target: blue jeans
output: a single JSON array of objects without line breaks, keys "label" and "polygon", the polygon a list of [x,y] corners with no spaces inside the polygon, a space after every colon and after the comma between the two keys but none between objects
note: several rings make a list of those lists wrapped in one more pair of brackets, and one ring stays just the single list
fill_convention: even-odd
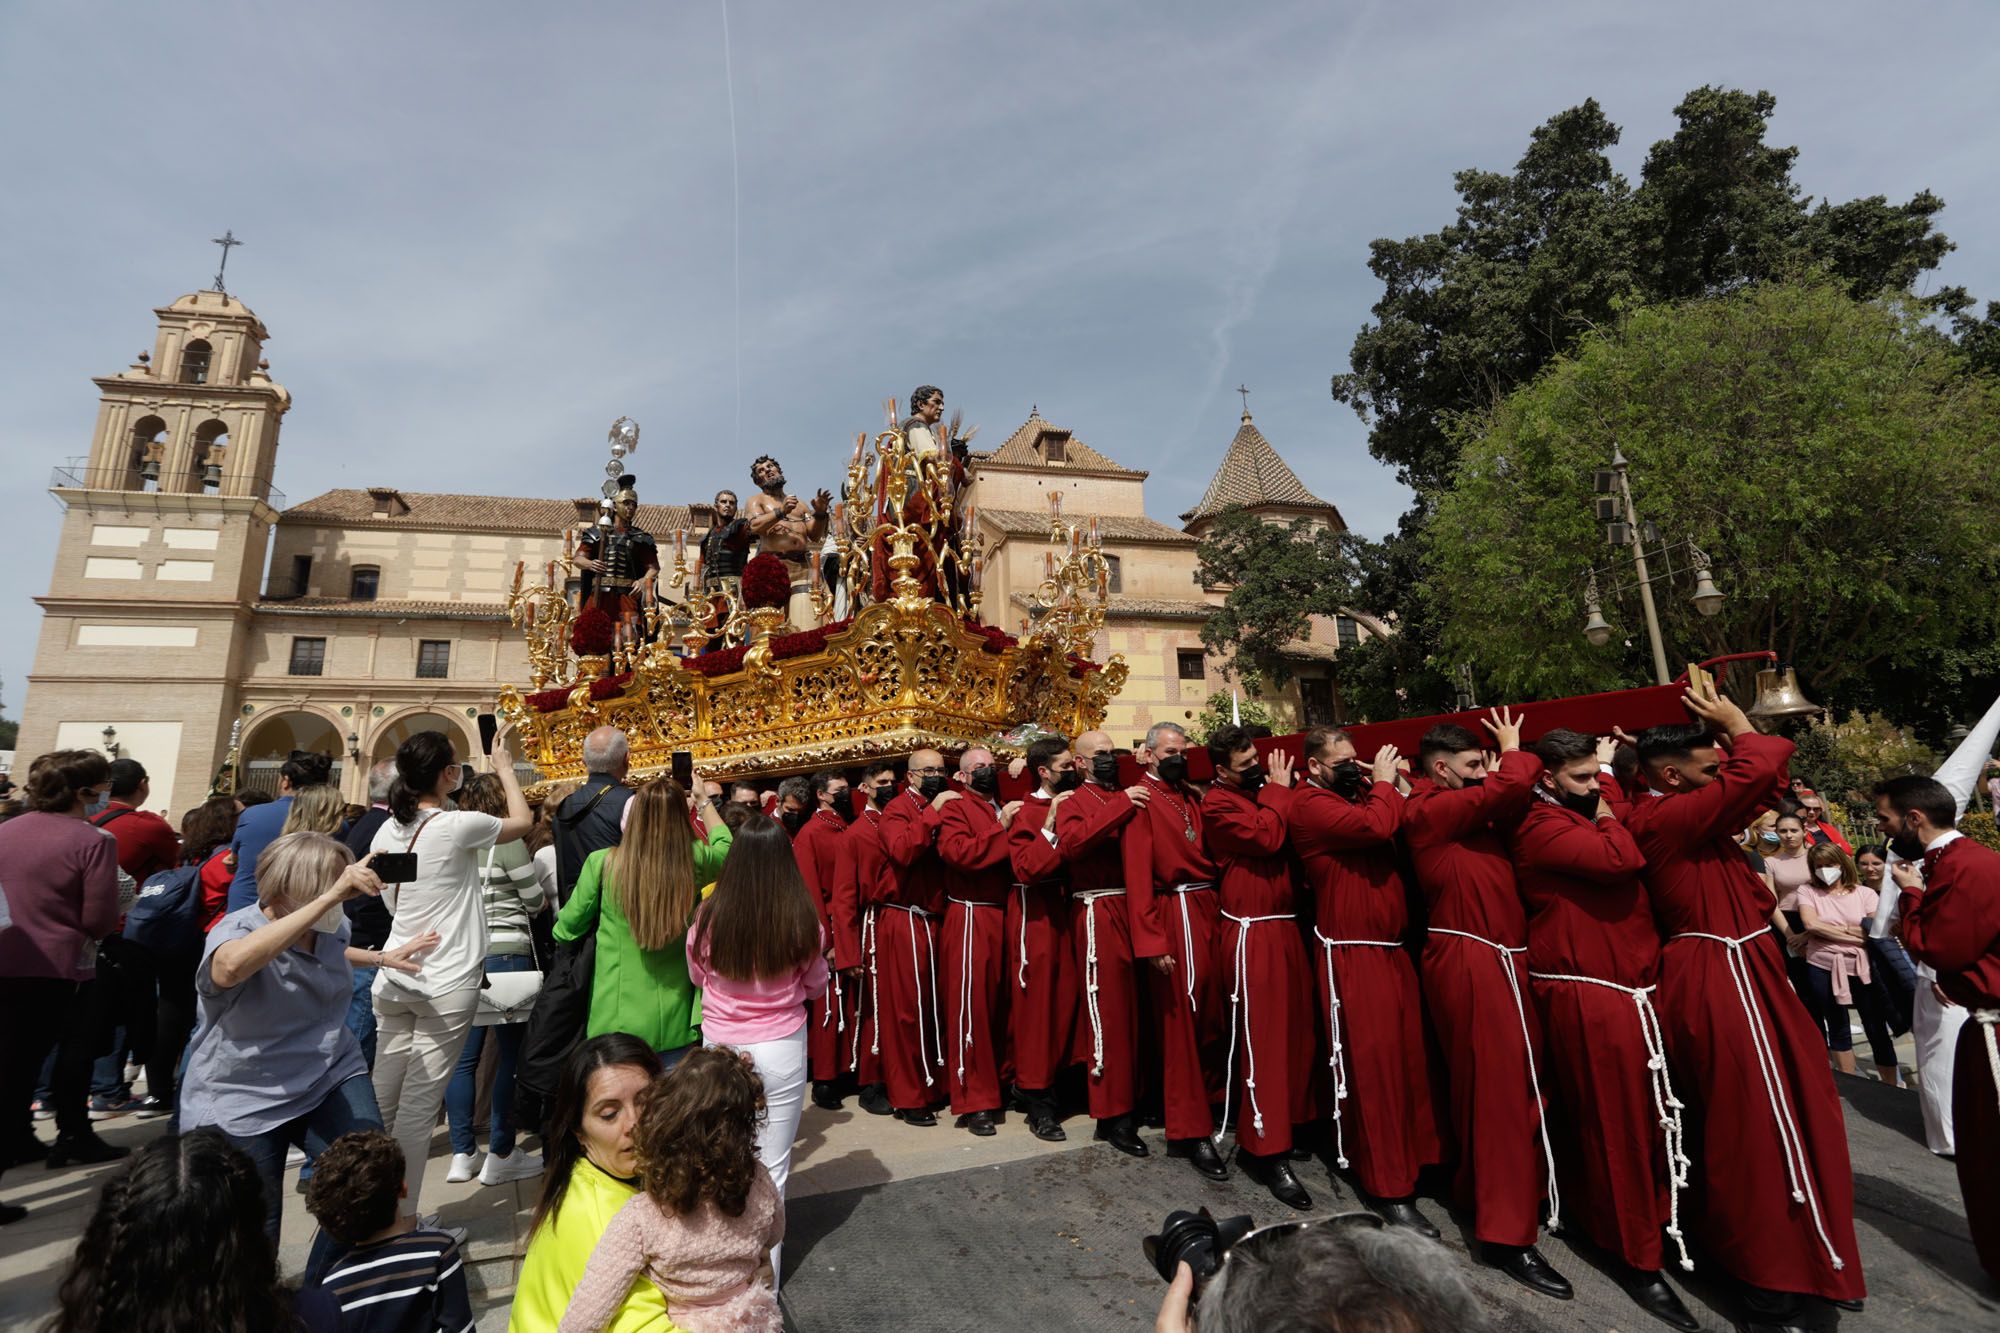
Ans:
[{"label": "blue jeans", "polygon": [[[278,1244],[284,1189],[283,1178],[287,1148],[302,1144],[308,1132],[325,1145],[351,1131],[384,1127],[369,1077],[355,1076],[338,1085],[319,1105],[274,1130],[250,1136],[225,1135],[232,1144],[250,1157],[264,1188],[265,1230],[274,1247]],[[324,1235],[315,1241],[314,1256],[318,1259]],[[315,1271],[310,1260],[308,1272]]]},{"label": "blue jeans", "polygon": [[656,1052],[662,1064],[663,1073],[674,1068],[692,1051],[704,1045],[697,1029],[696,1040],[684,1046]]},{"label": "blue jeans", "polygon": [[357,966],[352,969],[353,982],[352,997],[345,1025],[357,1036],[367,1067],[373,1071],[376,1055],[376,1017],[372,1001],[372,986],[377,975],[378,968]]},{"label": "blue jeans", "polygon": [[[516,1066],[525,1024],[472,1026],[445,1092],[445,1105],[452,1152],[467,1154],[476,1151],[475,1133],[471,1122],[476,1099],[476,1074],[486,1035],[492,1033],[498,1045],[488,1130],[488,1151],[500,1157],[510,1156],[515,1148],[514,1100]],[[489,955],[485,960],[486,973],[535,971],[536,965],[532,955]]]}]

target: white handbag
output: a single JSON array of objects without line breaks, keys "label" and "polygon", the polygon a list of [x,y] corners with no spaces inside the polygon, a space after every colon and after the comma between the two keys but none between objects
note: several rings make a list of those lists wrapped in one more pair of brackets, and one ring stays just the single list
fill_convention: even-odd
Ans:
[{"label": "white handbag", "polygon": [[[545,978],[540,968],[533,971],[486,973],[479,991],[473,1021],[474,1026],[481,1027],[527,1022]],[[484,891],[489,881],[493,858],[498,847],[489,848],[481,871],[481,905],[484,912]]]}]

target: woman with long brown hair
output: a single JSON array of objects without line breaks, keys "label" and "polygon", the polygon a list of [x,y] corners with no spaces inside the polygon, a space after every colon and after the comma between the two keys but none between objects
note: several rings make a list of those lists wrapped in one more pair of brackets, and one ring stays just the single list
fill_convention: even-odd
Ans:
[{"label": "woman with long brown hair", "polygon": [[[703,1033],[707,1045],[731,1045],[748,1057],[763,1082],[768,1113],[757,1134],[757,1154],[783,1201],[790,1159],[807,1087],[808,1002],[825,991],[829,978],[823,934],[810,890],[806,887],[784,828],[768,816],[753,812],[738,829],[735,844],[712,895],[698,913],[687,944],[690,975],[703,989]],[[773,1273],[778,1273],[780,1256],[773,1250]]]},{"label": "woman with long brown hair", "polygon": [[689,977],[684,941],[699,899],[699,888],[713,882],[731,848],[731,835],[707,795],[695,807],[707,837],[698,839],[690,822],[688,793],[670,779],[657,779],[640,788],[627,803],[623,838],[617,846],[593,852],[584,862],[576,887],[555,925],[555,940],[569,943],[594,932],[597,944],[586,1035],[625,1031],[650,1043],[669,1068],[699,1040],[695,984]]}]

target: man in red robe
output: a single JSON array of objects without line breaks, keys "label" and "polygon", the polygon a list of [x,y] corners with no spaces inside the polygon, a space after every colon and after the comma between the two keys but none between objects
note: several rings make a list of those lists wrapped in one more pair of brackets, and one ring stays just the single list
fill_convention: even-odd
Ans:
[{"label": "man in red robe", "polygon": [[1993,1281],[2000,1284],[2000,1040],[1995,1040],[2000,1021],[2000,855],[1964,836],[1956,828],[1957,804],[1949,789],[1933,778],[1909,776],[1891,779],[1874,789],[1878,821],[1903,860],[1893,864],[1900,897],[1903,940],[1914,957],[1934,968],[1944,997],[1972,1012],[1959,1033],[1952,1100],[1957,1169],[1970,1229],[1982,1267]]},{"label": "man in red robe", "polygon": [[1672,1237],[1680,1265],[1691,1270],[1677,1207],[1688,1165],[1681,1144],[1681,1115],[1664,1060],[1660,1023],[1651,998],[1657,987],[1660,944],[1640,873],[1644,857],[1599,787],[1616,743],[1557,728],[1530,747],[1543,766],[1532,804],[1512,833],[1511,844],[1520,891],[1528,913],[1528,969],[1548,1060],[1544,1070],[1566,1216],[1597,1244],[1624,1262],[1619,1281],[1646,1312],[1678,1329],[1701,1327],[1663,1276],[1662,1228]]},{"label": "man in red robe", "polygon": [[1001,979],[1006,960],[1006,912],[1013,880],[1007,829],[1020,803],[998,804],[999,770],[991,750],[976,745],[963,752],[951,789],[938,796],[935,853],[948,872],[943,930],[942,973],[947,1044],[945,1052],[946,1082],[956,1125],[979,1137],[993,1136],[1001,1103],[1002,1066],[1006,1048],[1006,990]]},{"label": "man in red robe", "polygon": [[1437,1238],[1438,1231],[1413,1204],[1420,1169],[1444,1160],[1416,968],[1404,941],[1410,912],[1395,839],[1406,803],[1395,785],[1400,755],[1392,745],[1379,748],[1369,771],[1360,766],[1352,740],[1337,728],[1317,727],[1306,733],[1303,750],[1309,781],[1299,787],[1287,817],[1289,834],[1314,898],[1315,978],[1329,1043],[1336,1164],[1353,1172],[1388,1222]]},{"label": "man in red robe", "polygon": [[[830,962],[833,961],[835,934],[832,915],[832,897],[837,873],[839,848],[849,826],[842,812],[847,808],[848,780],[842,772],[828,769],[811,775],[808,795],[813,805],[793,830],[793,849],[800,871],[819,913]],[[827,990],[809,1005],[809,1063],[814,1104],[836,1111],[844,1099],[836,1083],[847,1070],[842,1061],[850,1027],[855,1020],[855,998],[836,966]],[[787,828],[795,823],[788,815]]]},{"label": "man in red robe", "polygon": [[1087,770],[1088,780],[1055,805],[1056,846],[1068,874],[1070,892],[1069,927],[1081,997],[1077,1042],[1087,1061],[1086,1092],[1096,1138],[1133,1157],[1147,1157],[1150,1151],[1137,1133],[1136,1108],[1138,1086],[1140,974],[1133,954],[1122,855],[1122,833],[1152,796],[1144,782],[1120,790],[1120,761],[1110,734],[1100,730],[1079,735],[1074,744],[1075,760]]},{"label": "man in red robe", "polygon": [[1293,801],[1293,766],[1287,754],[1274,751],[1267,775],[1250,734],[1238,725],[1220,726],[1206,741],[1216,777],[1201,802],[1207,849],[1217,866],[1219,915],[1214,968],[1229,988],[1230,1055],[1225,1059],[1225,1098],[1234,1097],[1239,1165],[1280,1201],[1300,1210],[1312,1207],[1311,1197],[1290,1167],[1295,1125],[1304,1125],[1311,1117],[1310,1075],[1314,1038],[1304,946],[1298,923],[1298,894],[1287,849],[1286,818]]},{"label": "man in red robe", "polygon": [[1065,1141],[1053,1089],[1058,1075],[1071,1061],[1077,1010],[1076,971],[1071,954],[1067,884],[1057,843],[1056,811],[1076,788],[1082,776],[1066,740],[1047,737],[1029,744],[1025,766],[1038,785],[1010,822],[1008,844],[1014,884],[1008,907],[1006,929],[1009,963],[1002,984],[1008,989],[1008,1023],[1017,1097],[1024,1105],[1030,1131],[1045,1141]]},{"label": "man in red robe", "polygon": [[857,817],[840,838],[829,911],[835,951],[835,969],[854,1002],[855,1016],[848,1035],[844,1067],[853,1073],[860,1088],[859,1105],[871,1114],[889,1115],[892,1111],[883,1075],[881,1021],[881,962],[877,948],[881,911],[878,904],[889,900],[896,892],[895,877],[883,847],[880,829],[881,811],[901,789],[893,763],[879,761],[866,766],[856,800]]},{"label": "man in red robe", "polygon": [[[1486,721],[1501,751],[1497,766],[1490,765],[1477,735],[1450,723],[1434,727],[1421,738],[1418,777],[1405,804],[1404,836],[1431,913],[1422,969],[1423,992],[1447,1063],[1452,1124],[1461,1151],[1456,1194],[1475,1211],[1474,1231],[1487,1261],[1532,1290],[1569,1300],[1574,1290],[1535,1248],[1544,1190],[1556,1184],[1539,1090],[1540,1030],[1526,999],[1526,921],[1503,834],[1526,809],[1543,766],[1519,747],[1520,720],[1497,710]],[[1560,1217],[1552,1197],[1551,1223]]]},{"label": "man in red robe", "polygon": [[1145,970],[1162,1059],[1162,1087],[1169,1156],[1188,1158],[1199,1173],[1213,1179],[1225,1179],[1228,1171],[1213,1143],[1212,1105],[1222,1099],[1222,994],[1215,982],[1214,953],[1218,907],[1214,891],[1215,869],[1203,843],[1203,816],[1199,794],[1187,784],[1186,735],[1172,723],[1155,723],[1145,737],[1151,757],[1143,783],[1151,797],[1124,830],[1122,856],[1133,951]]},{"label": "man in red robe", "polygon": [[948,1099],[945,1084],[945,1033],[938,981],[941,925],[952,875],[935,851],[948,772],[942,753],[926,748],[910,756],[906,783],[884,807],[880,826],[884,853],[892,869],[896,889],[878,924],[884,1071],[888,1094],[897,1118],[921,1128],[937,1124],[933,1108]]},{"label": "man in red robe", "polygon": [[[1671,1068],[1687,1111],[1695,1240],[1740,1283],[1755,1319],[1779,1327],[1792,1321],[1802,1294],[1855,1303],[1866,1294],[1853,1230],[1853,1186],[1843,1117],[1820,1033],[1789,982],[1781,948],[1768,930],[1775,901],[1734,842],[1741,830],[1779,798],[1793,745],[1782,738],[1759,735],[1734,702],[1688,694],[1687,705],[1702,722],[1651,728],[1640,737],[1640,761],[1658,797],[1636,805],[1626,822],[1646,861],[1644,881],[1664,943],[1657,1000]],[[1727,758],[1719,757],[1714,729],[1730,738]]]}]

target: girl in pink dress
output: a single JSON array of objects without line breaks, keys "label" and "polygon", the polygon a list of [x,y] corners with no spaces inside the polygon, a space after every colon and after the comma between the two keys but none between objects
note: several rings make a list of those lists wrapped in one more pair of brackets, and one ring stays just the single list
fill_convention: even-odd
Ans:
[{"label": "girl in pink dress", "polygon": [[761,1081],[745,1058],[726,1048],[694,1048],[647,1093],[634,1137],[642,1188],[614,1217],[596,1246],[560,1325],[560,1333],[594,1333],[613,1320],[634,1280],[643,1272],[665,1295],[673,1324],[689,1333],[782,1333],[782,1320],[774,1292],[758,1278],[765,1254],[784,1237],[784,1209],[777,1190],[757,1157],[757,1131],[766,1109]]}]

